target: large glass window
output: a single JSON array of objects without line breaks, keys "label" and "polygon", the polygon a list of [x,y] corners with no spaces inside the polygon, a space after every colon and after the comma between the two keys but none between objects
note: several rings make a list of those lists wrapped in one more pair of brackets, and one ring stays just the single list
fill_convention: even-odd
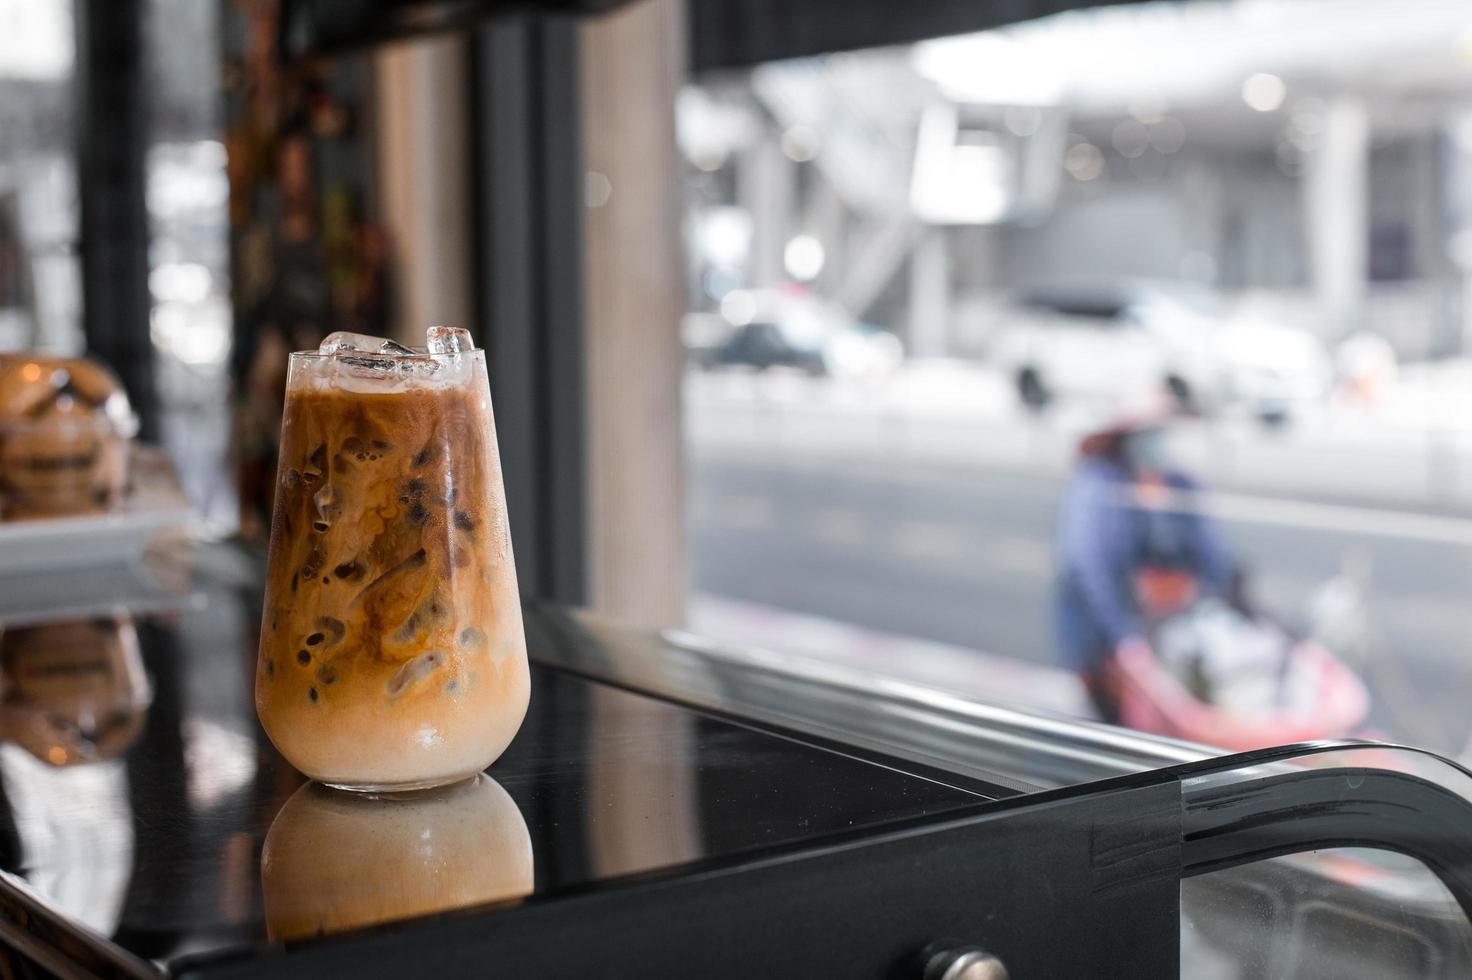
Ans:
[{"label": "large glass window", "polygon": [[76,186],[76,160],[73,136],[73,94],[75,63],[73,10],[71,2],[37,4],[16,0],[0,1],[0,351],[32,347],[71,354],[82,346],[80,280],[76,247],[80,218]]},{"label": "large glass window", "polygon": [[1467,70],[1472,13],[1445,3],[1242,2],[1097,8],[919,45],[831,55],[697,77],[679,98],[690,308],[684,323],[693,623],[697,629],[802,655],[845,658],[978,696],[1098,717],[1233,748],[1321,735],[1378,734],[1457,754],[1472,734],[1463,706],[1472,677],[1465,637],[1472,636],[1472,401],[1472,85]]},{"label": "large glass window", "polygon": [[230,472],[229,362],[231,350],[230,268],[227,236],[229,196],[219,83],[222,74],[219,5],[185,0],[150,0],[145,9],[144,32],[150,112],[147,157],[147,203],[151,227],[149,287],[153,302],[149,326],[157,357],[157,376],[162,407],[161,436],[174,461],[185,492],[197,516],[216,529],[233,529],[237,517],[236,488]]}]

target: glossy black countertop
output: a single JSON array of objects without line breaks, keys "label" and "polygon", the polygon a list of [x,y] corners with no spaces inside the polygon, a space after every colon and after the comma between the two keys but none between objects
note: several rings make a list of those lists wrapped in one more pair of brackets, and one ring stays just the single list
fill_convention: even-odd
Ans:
[{"label": "glossy black countertop", "polygon": [[310,785],[278,756],[256,723],[251,690],[258,624],[258,566],[252,554],[217,545],[192,555],[192,571],[117,573],[9,589],[0,581],[0,646],[6,673],[0,724],[0,892],[3,938],[57,972],[152,976],[342,930],[404,928],[405,919],[549,900],[637,875],[679,874],[788,847],[975,807],[1013,790],[754,722],[631,689],[633,682],[595,679],[659,640],[650,634],[599,630],[580,617],[552,609],[528,609],[527,633],[534,666],[531,710],[514,744],[477,783],[406,801],[362,801]]}]

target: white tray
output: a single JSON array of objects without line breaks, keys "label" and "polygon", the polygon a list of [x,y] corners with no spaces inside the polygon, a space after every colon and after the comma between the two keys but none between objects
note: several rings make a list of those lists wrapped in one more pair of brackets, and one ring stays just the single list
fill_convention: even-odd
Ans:
[{"label": "white tray", "polygon": [[16,521],[0,521],[0,576],[65,569],[94,568],[126,564],[141,560],[151,544],[163,535],[186,536],[191,522],[191,512],[165,453],[154,447],[134,443],[131,454],[132,486],[122,508],[114,513]]},{"label": "white tray", "polygon": [[150,544],[163,533],[170,531],[187,532],[189,520],[188,510],[180,508],[175,510],[154,509],[118,512],[114,514],[12,522],[0,522],[0,575],[125,564],[141,560]]},{"label": "white tray", "polygon": [[165,573],[159,574],[159,563],[132,561],[92,567],[53,568],[0,574],[0,629],[103,617],[123,612],[139,615],[179,610],[203,601],[202,595],[194,592],[186,572],[182,575],[168,556],[161,556]]}]

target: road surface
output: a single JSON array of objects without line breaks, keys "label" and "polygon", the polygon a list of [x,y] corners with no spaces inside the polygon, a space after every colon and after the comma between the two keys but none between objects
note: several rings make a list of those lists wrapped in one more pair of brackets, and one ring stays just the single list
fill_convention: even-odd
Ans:
[{"label": "road surface", "polygon": [[[932,444],[918,451],[860,410],[834,408],[814,423],[811,406],[705,397],[699,392],[689,400],[689,520],[693,586],[701,592],[830,617],[855,624],[1041,663],[1053,662],[1049,609],[1053,572],[1051,538],[1056,505],[1066,474],[1068,451],[1020,435],[1016,419],[994,441],[1018,443],[986,455],[967,448],[986,433],[965,428],[985,423],[962,412],[945,428],[925,426],[923,438],[957,441],[954,454]],[[1348,566],[1366,579],[1371,630],[1370,660],[1361,665],[1375,697],[1374,723],[1387,735],[1456,754],[1472,733],[1472,715],[1464,709],[1472,680],[1472,518],[1405,507],[1403,498],[1363,504],[1364,486],[1389,485],[1394,473],[1356,481],[1354,455],[1343,448],[1315,456],[1311,445],[1286,452],[1281,445],[1272,449],[1320,484],[1333,487],[1332,467],[1345,467],[1343,500],[1281,493],[1288,466],[1279,466],[1264,493],[1239,480],[1219,502],[1230,540],[1251,575],[1252,589],[1262,604],[1290,621],[1301,621],[1316,590]],[[914,424],[890,419],[891,430]]]}]

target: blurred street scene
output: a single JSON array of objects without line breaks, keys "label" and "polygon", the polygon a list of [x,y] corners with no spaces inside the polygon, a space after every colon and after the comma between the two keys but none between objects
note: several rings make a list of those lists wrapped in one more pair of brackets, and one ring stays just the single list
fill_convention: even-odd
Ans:
[{"label": "blurred street scene", "polygon": [[[1230,556],[1246,617],[1278,629],[1292,650],[1320,646],[1369,697],[1355,728],[1458,753],[1472,731],[1459,706],[1472,677],[1472,607],[1472,226],[1472,29],[1456,4],[1314,0],[1101,8],[914,46],[763,65],[688,86],[679,103],[690,289],[685,400],[694,627],[799,653],[892,660],[898,672],[938,662],[957,689],[1086,714],[1095,709],[1061,651],[1054,611],[1065,574],[1058,549],[1060,504],[1091,434],[1144,423]],[[1123,467],[1124,483],[1141,487],[1138,468]]]},{"label": "blurred street scene", "polygon": [[[1049,611],[1054,577],[1053,536],[1059,498],[1080,434],[1065,419],[1035,418],[1013,399],[1004,380],[972,365],[910,364],[885,382],[850,383],[793,376],[692,375],[687,386],[695,589],[703,595],[810,613],[883,632],[932,640],[1047,667],[1055,662]],[[1376,699],[1372,719],[1385,733],[1448,751],[1458,751],[1470,730],[1459,705],[1472,673],[1464,641],[1472,622],[1465,596],[1472,585],[1472,516],[1464,509],[1472,489],[1472,439],[1449,432],[1436,439],[1371,422],[1356,410],[1351,421],[1326,419],[1264,434],[1251,423],[1184,422],[1174,436],[1181,456],[1195,461],[1259,602],[1305,628],[1323,607],[1347,602],[1344,651],[1365,673]],[[792,622],[747,608],[755,623],[743,621],[729,604],[695,601],[693,621],[766,644],[794,645]],[[1050,708],[1084,710],[1084,701],[1065,674],[1048,670],[1011,682],[1002,690]],[[955,656],[955,683],[979,694],[996,691],[996,675],[984,661]],[[855,638],[845,633],[840,644],[810,637],[796,644],[810,652],[851,650]]]}]

